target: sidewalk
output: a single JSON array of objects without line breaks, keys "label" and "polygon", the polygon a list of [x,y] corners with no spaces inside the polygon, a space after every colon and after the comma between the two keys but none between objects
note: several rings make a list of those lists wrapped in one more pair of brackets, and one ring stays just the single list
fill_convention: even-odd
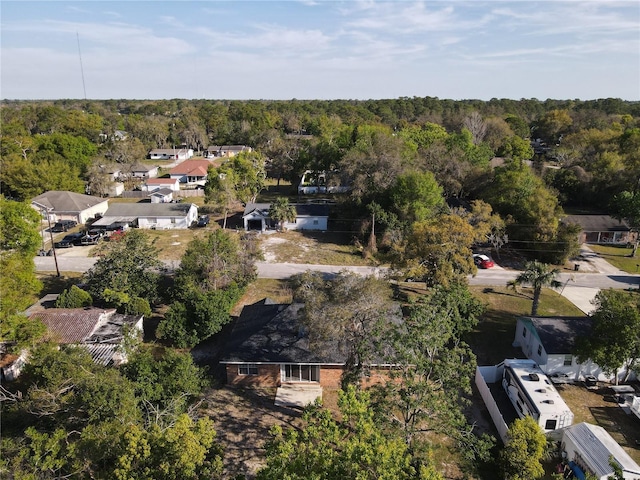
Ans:
[{"label": "sidewalk", "polygon": [[[576,275],[571,275],[572,279],[567,282],[560,293],[586,314],[591,313],[594,309],[593,301],[600,290],[599,288],[595,288],[583,286],[576,283]],[[625,272],[611,265],[598,254],[585,245],[582,245],[578,259],[573,263],[578,266],[579,273],[589,272],[616,275],[627,275]]]}]

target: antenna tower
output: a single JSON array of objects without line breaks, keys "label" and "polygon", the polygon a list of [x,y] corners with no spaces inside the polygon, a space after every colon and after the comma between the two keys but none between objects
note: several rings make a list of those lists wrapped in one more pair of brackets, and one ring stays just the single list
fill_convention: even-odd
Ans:
[{"label": "antenna tower", "polygon": [[86,88],[82,60],[80,46],[79,35],[77,31],[77,41],[79,58],[81,71],[83,88],[84,94],[84,99],[87,100]]}]

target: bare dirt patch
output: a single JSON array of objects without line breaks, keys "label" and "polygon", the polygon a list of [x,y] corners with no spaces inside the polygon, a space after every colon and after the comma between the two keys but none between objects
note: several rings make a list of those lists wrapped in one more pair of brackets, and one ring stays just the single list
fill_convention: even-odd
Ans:
[{"label": "bare dirt patch", "polygon": [[239,475],[245,475],[249,479],[254,478],[255,474],[265,463],[265,450],[266,442],[271,438],[270,429],[275,425],[279,425],[286,429],[292,427],[299,427],[302,422],[300,410],[274,406],[275,389],[237,389],[224,387],[217,389],[213,389],[206,393],[205,397],[206,405],[205,413],[214,420],[217,439],[224,449],[224,464],[225,478],[232,479]]},{"label": "bare dirt patch", "polygon": [[350,238],[343,234],[331,232],[310,232],[289,231],[285,232],[273,233],[261,235],[261,246],[264,255],[265,261],[273,263],[289,263],[333,265],[374,266],[372,262],[362,258],[361,252],[352,244]]}]

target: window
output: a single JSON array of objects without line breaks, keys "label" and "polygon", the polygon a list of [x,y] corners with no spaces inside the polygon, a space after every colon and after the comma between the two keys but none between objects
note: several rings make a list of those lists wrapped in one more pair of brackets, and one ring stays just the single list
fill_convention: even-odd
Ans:
[{"label": "window", "polygon": [[539,345],[537,351],[538,356],[540,356],[542,353],[542,347],[543,346]]},{"label": "window", "polygon": [[547,419],[545,423],[545,430],[555,430],[556,428],[557,421],[554,419]]},{"label": "window", "polygon": [[572,355],[565,355],[563,365],[566,366],[571,366],[572,364],[572,359],[573,359]]},{"label": "window", "polygon": [[319,382],[319,366],[315,365],[299,364],[286,364],[281,367],[281,380],[284,382]]},{"label": "window", "polygon": [[526,337],[526,332],[527,334],[526,328],[523,328],[522,336],[525,337]]},{"label": "window", "polygon": [[258,375],[258,369],[257,365],[253,364],[241,364],[243,365],[239,365],[238,370],[239,375]]},{"label": "window", "polygon": [[318,225],[319,223],[317,219],[314,219],[313,221],[313,225]]}]

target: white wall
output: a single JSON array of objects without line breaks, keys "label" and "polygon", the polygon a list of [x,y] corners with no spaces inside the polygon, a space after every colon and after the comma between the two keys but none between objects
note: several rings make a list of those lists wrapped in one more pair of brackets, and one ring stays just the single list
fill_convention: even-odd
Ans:
[{"label": "white wall", "polygon": [[284,224],[284,228],[288,230],[314,230],[327,231],[327,217],[298,217],[295,223],[287,222]]}]

